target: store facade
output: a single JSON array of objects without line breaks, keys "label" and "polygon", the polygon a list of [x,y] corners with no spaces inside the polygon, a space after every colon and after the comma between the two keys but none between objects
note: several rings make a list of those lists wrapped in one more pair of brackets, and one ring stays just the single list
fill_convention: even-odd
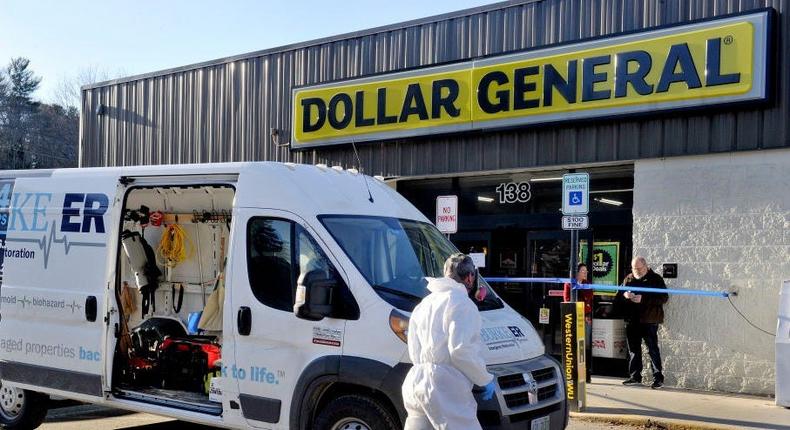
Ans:
[{"label": "store facade", "polygon": [[[438,195],[458,195],[459,231],[450,237],[460,250],[484,254],[483,275],[496,277],[567,276],[570,236],[560,228],[560,180],[564,172],[588,172],[591,178],[590,229],[582,233],[582,257],[590,264],[596,283],[619,283],[628,272],[631,256],[644,255],[657,273],[675,264],[678,277],[666,279],[670,287],[709,290],[739,289],[734,304],[754,325],[772,331],[781,279],[790,279],[790,157],[788,77],[788,46],[783,37],[787,23],[784,1],[731,4],[725,1],[580,1],[547,0],[509,2],[83,87],[80,165],[93,166],[268,160],[361,168],[368,174],[381,176],[433,220]],[[774,392],[774,339],[750,326],[726,300],[678,296],[671,299],[661,337],[668,384],[699,389],[768,394]],[[501,283],[493,287],[538,327],[549,351],[559,347],[555,326],[558,285]],[[607,296],[598,296],[592,313],[601,322],[593,369],[606,373],[623,372],[622,349]]]}]

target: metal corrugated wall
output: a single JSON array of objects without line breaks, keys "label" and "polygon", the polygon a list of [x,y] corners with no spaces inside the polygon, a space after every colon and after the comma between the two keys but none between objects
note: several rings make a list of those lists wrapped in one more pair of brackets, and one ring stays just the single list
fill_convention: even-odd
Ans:
[{"label": "metal corrugated wall", "polygon": [[776,98],[768,107],[719,112],[703,111],[638,118],[543,126],[515,130],[378,142],[357,145],[367,173],[401,176],[599,162],[788,146],[788,43],[784,43],[788,19],[785,0],[548,0],[533,2],[512,2],[426,22],[321,41],[312,45],[265,51],[234,59],[113,82],[83,90],[80,165],[101,166],[254,160],[271,160],[351,166],[357,165],[350,145],[291,152],[287,146],[277,146],[269,134],[272,128],[281,130],[285,142],[290,134],[291,91],[292,87],[521,49],[772,6],[779,12],[777,57]]}]

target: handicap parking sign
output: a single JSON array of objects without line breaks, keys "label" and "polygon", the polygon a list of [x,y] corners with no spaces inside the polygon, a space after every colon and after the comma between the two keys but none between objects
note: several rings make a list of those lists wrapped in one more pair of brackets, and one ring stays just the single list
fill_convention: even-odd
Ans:
[{"label": "handicap parking sign", "polygon": [[569,192],[568,200],[569,198],[568,205],[571,206],[580,206],[582,205],[583,197],[583,192],[581,191],[570,191],[572,192]]},{"label": "handicap parking sign", "polygon": [[589,175],[586,173],[573,173],[563,175],[563,187],[562,210],[563,215],[587,215],[589,208]]}]

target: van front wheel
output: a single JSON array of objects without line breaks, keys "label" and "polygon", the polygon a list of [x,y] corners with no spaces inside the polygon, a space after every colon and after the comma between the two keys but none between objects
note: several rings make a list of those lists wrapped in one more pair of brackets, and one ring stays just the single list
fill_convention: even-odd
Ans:
[{"label": "van front wheel", "polygon": [[46,417],[48,406],[48,396],[39,393],[5,385],[0,385],[0,428],[15,430],[31,430],[39,427]]},{"label": "van front wheel", "polygon": [[314,428],[321,430],[398,430],[397,418],[388,409],[375,399],[369,397],[357,395],[343,395],[333,400],[326,405],[316,419]]}]

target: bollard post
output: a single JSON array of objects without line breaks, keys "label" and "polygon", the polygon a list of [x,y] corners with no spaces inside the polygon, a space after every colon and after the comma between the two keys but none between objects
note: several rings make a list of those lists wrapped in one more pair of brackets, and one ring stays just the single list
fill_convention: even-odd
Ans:
[{"label": "bollard post", "polygon": [[567,400],[570,411],[581,412],[586,409],[586,373],[585,350],[585,335],[584,302],[562,302],[561,306],[562,326],[562,370],[565,382]]}]

